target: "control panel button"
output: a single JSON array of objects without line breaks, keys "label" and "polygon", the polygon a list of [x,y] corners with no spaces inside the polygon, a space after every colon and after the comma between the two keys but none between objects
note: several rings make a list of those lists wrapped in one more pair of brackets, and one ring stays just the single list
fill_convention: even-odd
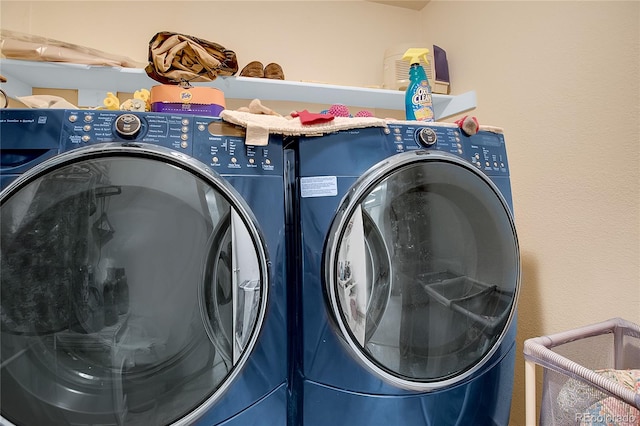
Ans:
[{"label": "control panel button", "polygon": [[119,116],[116,120],[115,125],[115,132],[120,136],[125,139],[132,139],[136,137],[142,128],[142,124],[140,119],[136,115],[132,114],[124,114]]},{"label": "control panel button", "polygon": [[417,131],[417,141],[420,146],[426,147],[430,147],[437,142],[437,135],[435,131],[430,128],[426,127]]}]

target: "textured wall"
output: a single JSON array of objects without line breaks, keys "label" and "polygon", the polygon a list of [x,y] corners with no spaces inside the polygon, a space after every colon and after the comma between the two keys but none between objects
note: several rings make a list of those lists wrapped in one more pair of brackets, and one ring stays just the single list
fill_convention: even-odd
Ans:
[{"label": "textured wall", "polygon": [[454,91],[477,90],[479,107],[472,113],[482,122],[504,127],[511,166],[516,220],[521,246],[523,270],[519,317],[517,374],[512,417],[512,425],[524,425],[524,389],[522,343],[526,338],[557,332],[618,316],[640,323],[640,192],[640,85],[640,2],[447,2],[431,1],[421,13],[426,39],[445,48],[448,52]]}]

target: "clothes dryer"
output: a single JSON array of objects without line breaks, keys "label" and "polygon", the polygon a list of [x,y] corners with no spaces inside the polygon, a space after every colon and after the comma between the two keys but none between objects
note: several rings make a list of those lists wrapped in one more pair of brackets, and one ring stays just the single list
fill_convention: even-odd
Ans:
[{"label": "clothes dryer", "polygon": [[245,146],[243,130],[214,118],[185,115],[85,110],[1,110],[0,123],[3,190],[0,194],[1,236],[1,423],[8,425],[141,425],[194,424],[257,425],[286,423],[286,321],[283,156],[281,139],[271,138],[267,146]]},{"label": "clothes dryer", "polygon": [[504,136],[500,130],[486,127],[473,137],[466,136],[453,124],[393,122],[386,128],[364,128],[286,142],[285,157],[289,169],[290,221],[298,238],[292,245],[297,252],[296,263],[291,264],[295,293],[291,321],[297,331],[292,346],[292,390],[297,403],[291,417],[299,425],[508,425],[513,384],[517,301],[520,273],[518,244],[513,218],[509,173]]}]

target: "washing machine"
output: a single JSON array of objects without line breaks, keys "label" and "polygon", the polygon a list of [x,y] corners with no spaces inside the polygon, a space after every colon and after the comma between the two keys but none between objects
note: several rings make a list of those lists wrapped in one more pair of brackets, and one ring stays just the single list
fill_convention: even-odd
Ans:
[{"label": "washing machine", "polygon": [[0,117],[2,185],[0,196],[1,264],[1,424],[10,425],[240,425],[287,424],[287,342],[286,319],[283,155],[281,139],[271,138],[266,146],[244,146],[244,131],[213,117],[97,110],[2,110]]},{"label": "washing machine", "polygon": [[500,129],[486,127],[473,136],[464,135],[455,124],[388,122],[388,127],[346,130],[319,137],[305,137],[285,143],[291,223],[296,237],[291,265],[292,284],[291,323],[294,330],[292,358],[293,419],[299,425],[507,425],[513,386],[517,299],[520,283],[519,250],[513,216],[509,171],[504,135]]}]

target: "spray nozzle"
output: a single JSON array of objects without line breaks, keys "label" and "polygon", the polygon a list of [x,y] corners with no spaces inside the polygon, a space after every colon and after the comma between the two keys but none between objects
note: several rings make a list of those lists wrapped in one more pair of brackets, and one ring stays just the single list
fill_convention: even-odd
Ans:
[{"label": "spray nozzle", "polygon": [[421,56],[424,60],[425,64],[428,64],[427,54],[429,53],[429,49],[423,48],[409,48],[405,53],[402,60],[410,60],[410,64],[419,64]]}]

